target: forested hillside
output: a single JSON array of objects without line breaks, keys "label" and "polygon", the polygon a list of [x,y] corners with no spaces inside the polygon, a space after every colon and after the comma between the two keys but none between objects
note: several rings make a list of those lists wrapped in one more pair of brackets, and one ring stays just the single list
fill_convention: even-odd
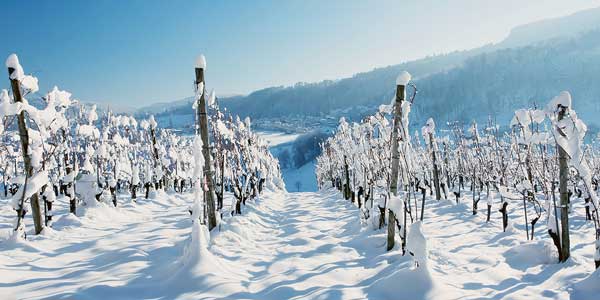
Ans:
[{"label": "forested hillside", "polygon": [[[390,101],[395,92],[388,87],[393,86],[396,75],[402,70],[411,70],[415,83],[420,90],[418,103],[413,110],[415,120],[422,121],[432,116],[441,121],[458,120],[469,121],[474,118],[487,119],[489,115],[508,118],[515,109],[525,106],[532,106],[568,87],[577,101],[578,108],[584,117],[593,116],[600,112],[596,97],[599,88],[594,82],[594,76],[600,68],[600,9],[591,9],[566,17],[542,21],[514,28],[508,38],[497,44],[492,44],[468,51],[459,51],[375,69],[371,71],[357,74],[350,78],[312,83],[300,83],[287,87],[271,87],[256,91],[246,96],[225,97],[220,99],[222,105],[234,113],[255,119],[282,118],[293,116],[345,116],[355,120],[372,113],[379,105]],[[187,108],[193,98],[188,98],[172,103],[140,109],[141,114],[155,111],[160,124],[179,128],[178,120],[192,120]],[[593,127],[600,122],[591,119],[590,123]]]}]

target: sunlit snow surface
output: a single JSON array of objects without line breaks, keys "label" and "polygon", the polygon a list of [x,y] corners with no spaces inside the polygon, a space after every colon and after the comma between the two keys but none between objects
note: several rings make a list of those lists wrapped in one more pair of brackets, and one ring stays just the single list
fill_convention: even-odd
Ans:
[{"label": "sunlit snow surface", "polygon": [[262,138],[266,140],[269,145],[269,147],[274,147],[283,144],[291,142],[292,142],[301,134],[289,134],[282,132],[260,131],[256,133]]},{"label": "sunlit snow surface", "polygon": [[[192,195],[158,193],[155,199],[139,199],[135,205],[122,195],[119,208],[100,205],[89,209],[80,218],[67,214],[68,202],[60,196],[56,202],[56,224],[41,236],[30,235],[29,241],[7,241],[14,214],[6,200],[0,200],[0,299],[11,299],[314,299],[564,299],[594,299],[599,293],[598,275],[593,275],[593,224],[584,222],[583,209],[576,200],[571,217],[572,259],[564,264],[557,264],[555,251],[546,232],[545,221],[537,224],[535,241],[526,241],[519,200],[510,203],[510,231],[501,233],[501,219],[497,210],[499,199],[494,200],[492,222],[485,224],[485,207],[472,217],[468,194],[463,204],[456,205],[453,201],[427,199],[422,232],[427,241],[426,260],[416,269],[411,255],[402,256],[400,250],[385,251],[385,229],[377,231],[361,226],[357,207],[342,199],[336,190],[316,193],[288,193],[281,191],[266,191],[259,200],[250,200],[240,216],[230,217],[226,213],[220,228],[213,230],[208,252],[190,244],[192,226],[187,207],[192,201]],[[25,221],[31,229],[31,220],[28,216]],[[225,212],[232,208],[227,203]]]}]

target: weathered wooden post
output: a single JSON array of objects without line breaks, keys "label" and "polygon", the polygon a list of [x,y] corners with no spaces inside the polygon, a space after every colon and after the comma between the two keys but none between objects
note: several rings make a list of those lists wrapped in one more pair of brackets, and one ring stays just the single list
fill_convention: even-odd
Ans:
[{"label": "weathered wooden post", "polygon": [[[559,185],[561,216],[561,242],[562,262],[566,261],[570,256],[570,240],[569,233],[568,210],[569,203],[568,182],[569,171],[568,162],[568,154],[561,146],[557,144],[559,159]],[[558,110],[558,122],[564,119],[568,107],[559,105]],[[559,127],[558,131],[562,136],[566,136]]]},{"label": "weathered wooden post", "polygon": [[[392,149],[391,150],[392,162],[390,184],[390,190],[392,197],[396,197],[398,193],[398,181],[400,156],[399,149],[399,133],[401,129],[402,107],[402,103],[405,98],[405,91],[406,85],[410,79],[410,75],[405,71],[398,76],[396,83],[396,95],[394,103],[394,115],[393,128],[391,142]],[[392,210],[388,209],[388,225],[387,248],[388,251],[394,247],[395,241],[395,236],[396,216]],[[392,198],[388,203],[388,208],[390,202],[394,200]]]},{"label": "weathered wooden post", "polygon": [[[150,137],[152,145],[153,167],[155,172],[158,170],[160,162],[159,158],[157,142],[156,136],[157,124],[155,120],[153,115],[151,115],[149,121]],[[157,176],[155,184],[155,188],[157,189],[161,188],[162,178],[158,178],[158,174],[156,174]]]},{"label": "weathered wooden post", "polygon": [[[18,125],[21,147],[25,170],[25,182],[23,188],[23,193],[21,201],[21,206],[23,205],[28,179],[33,176],[33,169],[29,152],[29,137],[27,125],[25,119],[25,111],[21,111],[18,115]],[[17,77],[14,73],[17,72],[17,67],[19,64],[16,54],[11,54],[6,63],[11,84],[14,100],[16,102],[22,103],[23,101],[20,87],[20,83]],[[36,191],[31,197],[30,201],[35,230],[35,234],[39,234],[42,230],[43,226],[38,194]],[[18,230],[23,215],[22,215],[21,211],[17,221],[17,226],[14,230]]]},{"label": "weathered wooden post", "polygon": [[428,144],[431,152],[433,167],[433,180],[434,188],[436,196],[436,200],[440,200],[441,198],[440,184],[439,175],[439,171],[436,152],[437,147],[434,136],[435,127],[435,123],[433,119],[429,118],[426,123],[425,127],[423,129],[423,138],[429,139]]},{"label": "weathered wooden post", "polygon": [[224,174],[225,168],[225,161],[227,158],[225,149],[222,149],[222,153],[220,167],[220,183],[221,181],[220,190],[220,196],[218,200],[218,209],[222,209],[223,207],[223,202],[225,181],[224,180],[225,178]]},{"label": "weathered wooden post", "polygon": [[[203,90],[198,92],[200,95],[197,105],[197,118],[199,125],[197,128],[197,134],[200,134],[203,144],[202,151],[204,159],[204,176],[207,184],[208,192],[207,190],[205,199],[207,208],[208,222],[208,229],[211,230],[216,226],[216,221],[214,195],[213,173],[209,145],[209,137],[206,102],[204,92]],[[195,80],[196,87],[204,89],[204,71],[206,67],[206,61],[204,56],[200,55],[196,60],[195,70],[196,82]]]},{"label": "weathered wooden post", "polygon": [[343,194],[345,199],[348,200],[351,198],[350,177],[349,179],[349,167],[347,161],[347,157],[348,156],[344,155],[344,167],[345,185]]},{"label": "weathered wooden post", "polygon": [[436,196],[436,200],[440,200],[441,198],[440,184],[439,175],[439,170],[437,162],[436,149],[435,141],[432,132],[429,133],[429,137],[432,153],[433,169],[434,171],[433,176],[435,192]]}]

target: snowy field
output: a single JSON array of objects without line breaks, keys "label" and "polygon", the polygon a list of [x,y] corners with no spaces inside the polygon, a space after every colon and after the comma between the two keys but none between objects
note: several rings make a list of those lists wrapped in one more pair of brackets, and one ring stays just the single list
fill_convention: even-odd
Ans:
[{"label": "snowy field", "polygon": [[191,193],[182,195],[159,193],[156,199],[139,199],[136,204],[123,199],[120,208],[104,206],[88,209],[82,217],[68,216],[64,199],[57,199],[56,221],[52,229],[39,236],[30,235],[27,242],[6,241],[15,215],[3,199],[0,208],[0,239],[1,299],[329,299],[587,299],[596,299],[600,292],[598,272],[587,279],[593,271],[593,247],[589,238],[594,225],[585,222],[582,206],[575,206],[572,216],[572,258],[566,263],[558,265],[555,251],[546,232],[544,221],[538,226],[535,241],[526,241],[519,202],[510,203],[510,231],[502,233],[500,215],[494,206],[491,223],[486,223],[484,209],[473,217],[468,196],[461,205],[449,200],[427,200],[423,228],[428,250],[427,262],[416,269],[410,255],[402,256],[400,249],[385,252],[385,230],[374,230],[360,222],[359,210],[335,191],[312,193],[288,193],[281,191],[266,191],[259,200],[249,202],[241,216],[227,217],[213,233],[208,251],[189,253],[191,222],[187,208],[192,199]]},{"label": "snowy field", "polygon": [[[285,168],[281,170],[284,181],[288,191],[293,192],[301,191],[302,192],[313,192],[317,190],[315,171],[315,161],[311,161],[298,168],[293,167]],[[284,149],[290,149],[289,145],[296,140],[296,138],[301,134],[289,134],[282,132],[258,131],[257,133],[261,138],[265,139],[271,148],[271,152],[275,154]]]},{"label": "snowy field", "polygon": [[290,134],[282,132],[264,131],[257,131],[256,133],[262,138],[268,142],[270,148],[271,147],[275,147],[279,145],[287,143],[292,142],[299,136],[302,134]]},{"label": "snowy field", "polygon": [[288,168],[282,170],[282,174],[287,190],[291,192],[307,192],[305,191],[312,192],[317,191],[317,184],[315,172],[315,161],[310,161],[304,165],[299,168]]}]

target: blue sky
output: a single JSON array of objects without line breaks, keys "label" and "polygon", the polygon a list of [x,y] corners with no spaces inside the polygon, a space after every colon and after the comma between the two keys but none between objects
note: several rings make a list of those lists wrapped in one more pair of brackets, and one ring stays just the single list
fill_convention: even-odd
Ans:
[{"label": "blue sky", "polygon": [[[600,6],[600,0],[515,0],[493,1],[488,0],[356,1],[295,1],[154,1],[150,0],[126,1],[60,1],[16,1],[0,0],[0,10],[3,16],[0,22],[0,56],[6,57],[11,53],[17,53],[27,73],[32,73],[39,78],[42,92],[55,85],[72,92],[75,98],[124,106],[141,106],[157,102],[181,99],[192,94],[193,64],[196,54],[203,53],[207,59],[206,79],[208,88],[215,88],[218,94],[247,93],[264,87],[341,78],[363,71],[435,54],[475,47],[504,38],[514,26],[537,20],[565,15],[587,8]],[[8,79],[0,87],[8,89]]]}]

